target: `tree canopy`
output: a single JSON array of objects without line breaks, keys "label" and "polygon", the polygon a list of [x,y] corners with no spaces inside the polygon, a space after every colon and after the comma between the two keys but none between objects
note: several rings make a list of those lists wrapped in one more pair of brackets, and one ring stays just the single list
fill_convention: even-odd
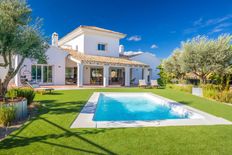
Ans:
[{"label": "tree canopy", "polygon": [[[31,13],[32,11],[25,1],[19,0],[0,0],[0,54],[3,58],[3,62],[0,62],[0,66],[8,69],[7,75],[1,84],[2,86],[2,90],[0,90],[3,95],[6,93],[7,86],[9,82],[16,74],[19,70],[23,63],[26,57],[27,58],[45,60],[46,58],[45,52],[48,47],[47,41],[41,32],[40,28],[41,28],[40,20],[38,18],[34,23],[31,17]],[[18,54],[21,58],[19,63],[16,69],[13,65],[13,57]]]},{"label": "tree canopy", "polygon": [[173,74],[180,79],[179,75],[190,73],[195,74],[203,83],[207,83],[207,77],[211,74],[218,74],[222,76],[222,77],[228,74],[231,74],[232,54],[231,42],[232,36],[224,34],[215,39],[210,39],[205,36],[198,36],[196,37],[181,43],[181,47],[173,52],[171,56],[163,62],[165,71]]}]

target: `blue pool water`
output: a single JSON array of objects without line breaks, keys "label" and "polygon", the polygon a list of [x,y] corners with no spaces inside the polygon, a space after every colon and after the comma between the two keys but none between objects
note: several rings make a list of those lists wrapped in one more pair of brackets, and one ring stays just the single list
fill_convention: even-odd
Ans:
[{"label": "blue pool water", "polygon": [[110,95],[100,94],[98,101],[96,110],[93,119],[95,121],[119,121],[148,120],[155,120],[176,119],[182,119],[189,118],[189,114],[187,112],[181,113],[174,110],[173,111],[173,106],[169,104],[160,103],[160,100],[157,100],[151,97],[144,95],[135,94],[133,95]]}]

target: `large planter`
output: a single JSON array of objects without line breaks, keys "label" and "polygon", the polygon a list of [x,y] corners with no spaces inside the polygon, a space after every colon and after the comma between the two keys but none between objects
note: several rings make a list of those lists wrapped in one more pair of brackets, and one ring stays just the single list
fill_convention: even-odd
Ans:
[{"label": "large planter", "polygon": [[3,105],[6,106],[13,106],[15,109],[15,120],[18,121],[25,119],[28,115],[27,106],[27,99],[23,99],[23,100],[7,104]]},{"label": "large planter", "polygon": [[198,96],[203,97],[203,92],[202,88],[194,88],[193,86],[192,90],[192,94]]}]

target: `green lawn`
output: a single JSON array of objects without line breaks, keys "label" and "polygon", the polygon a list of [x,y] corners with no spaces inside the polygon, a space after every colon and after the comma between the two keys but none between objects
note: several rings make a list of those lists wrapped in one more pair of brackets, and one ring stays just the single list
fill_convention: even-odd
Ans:
[{"label": "green lawn", "polygon": [[94,91],[113,91],[128,92],[149,91],[154,93],[183,103],[201,110],[232,121],[232,106],[225,105],[220,103],[197,97],[191,95],[186,93],[167,89],[154,89],[123,88],[119,89],[109,89],[87,90],[57,91],[52,95],[37,95],[36,100],[41,101],[45,107],[40,110],[40,114],[37,118],[30,121],[20,129],[15,131],[6,139],[0,143],[0,154],[23,154],[21,155],[30,154],[45,154],[47,155],[52,154],[56,155],[61,154],[142,154],[178,154],[182,155],[187,154],[191,155],[196,154],[231,154],[232,150],[232,126],[227,125],[213,126],[196,126],[164,127],[142,128],[101,129],[70,129],[69,127],[88,99]]}]

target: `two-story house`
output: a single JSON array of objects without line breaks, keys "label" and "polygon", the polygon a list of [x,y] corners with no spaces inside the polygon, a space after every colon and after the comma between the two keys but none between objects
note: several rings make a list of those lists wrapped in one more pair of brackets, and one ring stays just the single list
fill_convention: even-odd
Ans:
[{"label": "two-story house", "polygon": [[[22,67],[19,72],[15,77],[14,82],[17,86],[21,86],[21,81],[27,79],[28,81],[35,82],[41,85],[62,85],[69,84],[76,85],[80,87],[84,85],[100,85],[106,87],[110,85],[118,85],[129,86],[134,82],[144,78],[148,82],[153,77],[151,70],[156,66],[151,66],[145,61],[137,61],[142,58],[139,57],[133,60],[133,56],[129,58],[122,56],[124,51],[124,47],[120,45],[120,39],[124,39],[126,35],[121,33],[101,28],[90,26],[80,26],[59,40],[57,32],[52,34],[52,44],[46,53],[48,58],[46,63],[41,63],[34,60],[26,59]],[[19,58],[21,57],[15,56],[15,64],[17,64]],[[155,57],[154,61],[160,61]],[[152,61],[151,57],[148,61]]]}]

